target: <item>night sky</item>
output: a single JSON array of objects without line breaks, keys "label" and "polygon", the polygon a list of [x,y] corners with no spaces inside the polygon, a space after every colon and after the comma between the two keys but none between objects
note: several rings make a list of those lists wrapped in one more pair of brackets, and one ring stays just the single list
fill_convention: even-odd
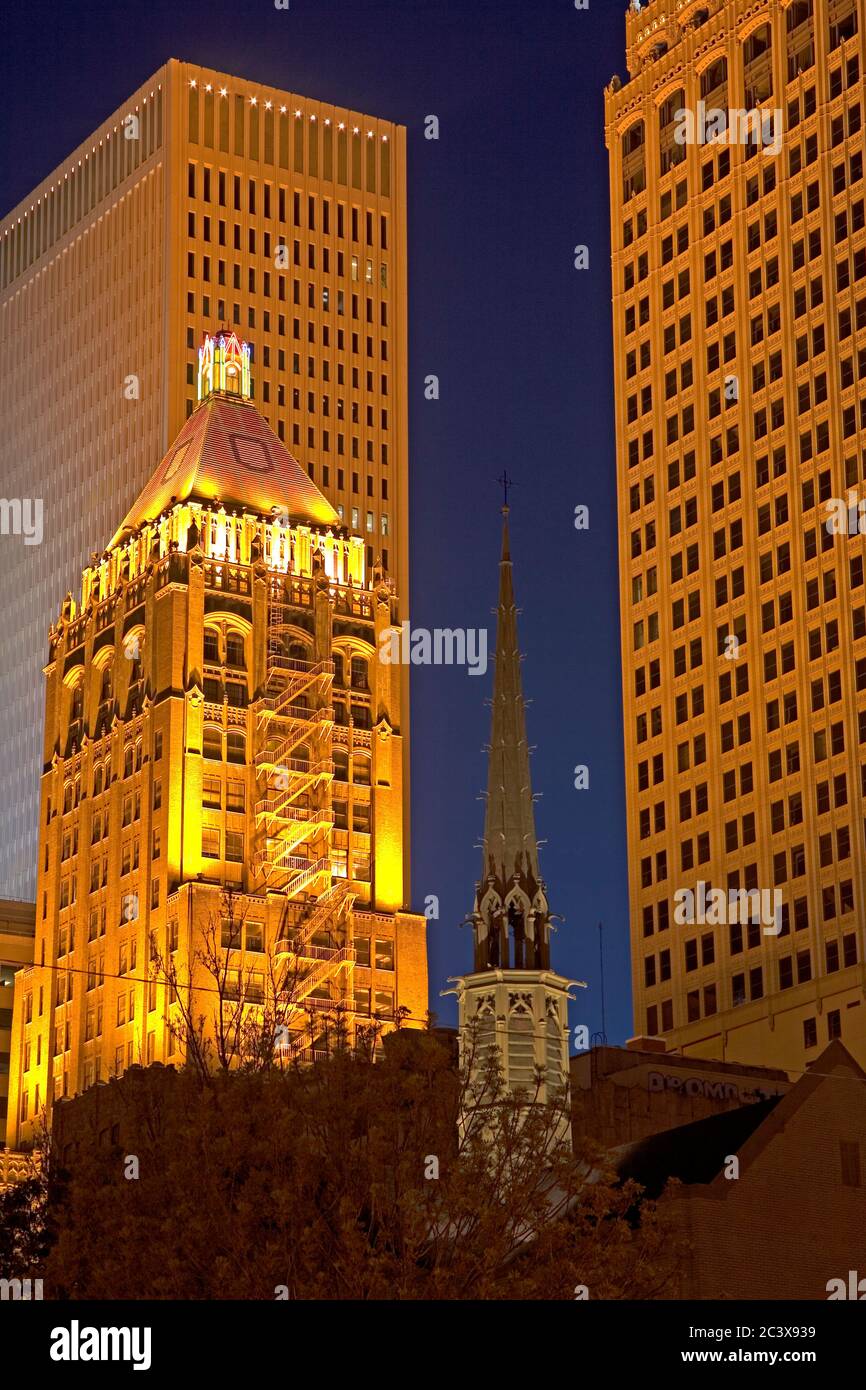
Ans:
[{"label": "night sky", "polygon": [[[4,214],[170,56],[402,122],[408,129],[412,625],[493,629],[500,530],[498,475],[505,468],[514,480],[511,526],[529,726],[542,862],[552,909],[566,918],[553,942],[553,967],[590,985],[572,1006],[570,1023],[602,1029],[598,923],[605,923],[606,1038],[619,1043],[631,1033],[618,621],[607,171],[602,90],[615,71],[624,76],[625,0],[589,0],[589,10],[577,11],[572,0],[292,0],[289,11],[276,10],[271,0],[163,0],[137,5],[71,2],[6,6],[0,67],[3,93],[0,210]],[[438,895],[441,916],[429,928],[431,1006],[446,1024],[457,1021],[454,999],[438,999],[447,977],[471,969],[471,936],[457,926],[472,906],[481,835],[492,668],[483,679],[456,667],[415,667],[412,678],[413,802],[413,907]],[[440,400],[425,401],[424,378],[434,372],[440,379]],[[590,766],[590,790],[574,790],[575,764]],[[590,531],[573,529],[577,504],[590,507]],[[439,117],[440,140],[424,139],[424,117]],[[589,270],[574,270],[576,244],[589,247]]]}]

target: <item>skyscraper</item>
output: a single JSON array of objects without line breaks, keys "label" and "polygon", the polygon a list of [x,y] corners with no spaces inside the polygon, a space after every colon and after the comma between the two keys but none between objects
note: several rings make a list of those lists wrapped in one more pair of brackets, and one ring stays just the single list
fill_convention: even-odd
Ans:
[{"label": "skyscraper", "polygon": [[[74,587],[92,552],[103,545],[194,407],[197,345],[216,322],[231,325],[252,345],[258,405],[277,435],[299,454],[312,479],[353,533],[364,537],[368,570],[378,556],[397,581],[403,617],[408,617],[405,130],[389,122],[171,59],[145,83],[0,223],[0,471],[5,495],[0,513],[0,582],[5,604],[0,646],[0,756],[4,770],[0,817],[0,893],[25,899],[35,888],[43,636],[66,590]],[[402,714],[408,711],[407,673]]]},{"label": "skyscraper", "polygon": [[635,1028],[691,1055],[801,1068],[837,1035],[863,1063],[866,1056],[866,588],[856,501],[866,493],[866,189],[863,177],[866,38],[859,0],[793,0],[752,7],[743,0],[653,0],[632,5],[626,17],[628,80],[613,79],[604,94],[610,169],[623,691]]},{"label": "skyscraper", "polygon": [[205,338],[197,369],[200,402],[103,552],[83,573],[79,602],[68,596],[49,634],[34,965],[15,977],[15,1024],[11,1050],[8,1138],[13,1147],[30,1140],[56,1101],[138,1064],[196,1061],[205,1049],[208,1064],[308,1056],[328,1047],[339,1015],[350,1037],[370,1027],[424,1026],[427,1006],[425,919],[404,912],[401,668],[379,661],[380,635],[397,622],[397,594],[380,565],[368,570],[365,540],[341,526],[336,511],[252,403],[249,346],[229,329]]},{"label": "skyscraper", "polygon": [[548,1102],[568,1084],[568,1004],[572,983],[552,970],[550,946],[551,921],[546,888],[539,865],[517,629],[507,504],[503,511],[495,667],[482,865],[472,914],[474,957],[473,972],[454,981],[458,999],[461,1045],[471,1076],[476,1103],[481,1103],[488,1084],[486,1068],[492,1051],[497,1050],[506,1090],[523,1092]]}]

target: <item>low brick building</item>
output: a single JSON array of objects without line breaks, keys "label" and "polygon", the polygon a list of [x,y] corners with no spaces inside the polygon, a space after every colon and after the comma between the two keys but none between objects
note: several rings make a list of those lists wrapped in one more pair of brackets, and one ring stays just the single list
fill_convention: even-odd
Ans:
[{"label": "low brick building", "polygon": [[571,1058],[570,1067],[575,1146],[584,1138],[609,1149],[647,1136],[785,1093],[792,1085],[786,1071],[690,1058],[667,1053],[662,1041],[654,1039],[635,1039],[625,1047],[600,1046]]},{"label": "low brick building", "polygon": [[670,1195],[690,1248],[676,1297],[706,1299],[825,1300],[831,1280],[855,1284],[866,1275],[866,1075],[840,1042],[834,1041],[787,1091],[626,1144],[614,1155],[620,1176],[635,1178],[655,1197],[672,1177],[684,1185]]}]

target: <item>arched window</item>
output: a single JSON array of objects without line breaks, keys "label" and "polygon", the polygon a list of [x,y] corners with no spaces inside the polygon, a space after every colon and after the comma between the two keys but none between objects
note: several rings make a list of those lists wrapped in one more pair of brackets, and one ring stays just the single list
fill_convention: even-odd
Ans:
[{"label": "arched window", "polygon": [[113,691],[112,668],[110,664],[103,668],[101,676],[100,702],[104,702],[111,699]]},{"label": "arched window", "polygon": [[683,88],[679,88],[668,97],[658,110],[660,174],[664,175],[673,167],[685,158],[686,151],[682,123],[685,106],[685,92]]},{"label": "arched window", "polygon": [[748,37],[743,46],[743,64],[745,99],[746,108],[752,110],[762,105],[770,95],[772,88],[772,32],[769,24],[765,24],[757,29]]},{"label": "arched window", "polygon": [[219,630],[213,627],[206,627],[204,633],[204,645],[203,650],[205,663],[215,665],[220,665]]},{"label": "arched window", "polygon": [[94,770],[93,779],[93,795],[96,796],[102,793],[103,787],[103,770],[101,765],[97,765]]},{"label": "arched window", "polygon": [[65,814],[73,809],[73,788],[71,782],[67,782],[64,786],[63,797],[63,813]]},{"label": "arched window", "polygon": [[366,658],[359,656],[353,656],[351,660],[351,684],[353,689],[360,690],[368,690],[368,664]]},{"label": "arched window", "polygon": [[365,754],[354,754],[352,761],[352,779],[355,784],[365,786],[371,785],[371,760],[369,756]]},{"label": "arched window", "polygon": [[727,61],[725,57],[720,57],[706,68],[701,75],[700,83],[702,99],[710,106],[716,108],[727,109]]},{"label": "arched window", "polygon": [[639,120],[629,127],[622,137],[623,189],[623,201],[627,201],[646,187],[645,157],[645,129],[643,120]]},{"label": "arched window", "polygon": [[795,0],[789,6],[786,12],[786,43],[787,77],[789,82],[813,67],[815,60],[815,49],[812,23],[813,13],[813,0]]},{"label": "arched window", "polygon": [[333,753],[334,773],[334,779],[338,781],[344,782],[348,781],[348,753],[342,749],[335,749]]},{"label": "arched window", "polygon": [[123,776],[126,778],[132,775],[134,768],[134,751],[131,744],[127,744],[124,750]]},{"label": "arched window", "polygon": [[84,696],[83,681],[78,681],[74,687],[72,692],[71,713],[71,721],[77,721],[83,719],[84,707]]},{"label": "arched window", "polygon": [[334,665],[334,684],[340,687],[344,686],[345,683],[343,654],[339,652],[333,652],[332,657]]}]

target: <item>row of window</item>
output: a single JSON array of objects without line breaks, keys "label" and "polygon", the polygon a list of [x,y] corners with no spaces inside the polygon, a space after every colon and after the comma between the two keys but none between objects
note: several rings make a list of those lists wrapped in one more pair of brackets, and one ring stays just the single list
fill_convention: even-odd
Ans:
[{"label": "row of window", "polygon": [[[261,215],[280,224],[327,236],[334,235],[340,240],[346,239],[385,251],[389,250],[389,218],[382,212],[378,218],[372,210],[308,194],[305,199],[300,191],[248,177],[245,182],[241,175],[189,161],[187,173],[187,194],[189,198],[253,216]],[[291,196],[291,218],[289,212]]]}]

